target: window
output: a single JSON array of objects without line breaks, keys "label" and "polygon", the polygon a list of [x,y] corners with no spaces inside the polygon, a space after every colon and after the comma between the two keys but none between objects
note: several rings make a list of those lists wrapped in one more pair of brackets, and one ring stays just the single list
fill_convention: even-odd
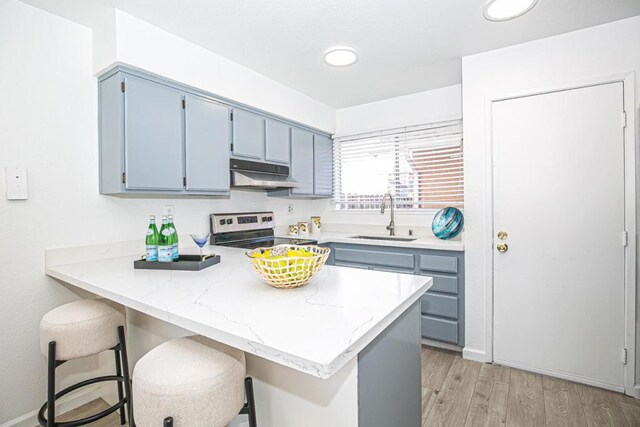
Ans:
[{"label": "window", "polygon": [[451,121],[336,138],[334,144],[334,190],[333,199],[337,210],[370,210],[379,209],[383,195],[387,192],[394,194],[397,209],[438,209],[449,206],[463,207],[463,173],[462,120]]}]

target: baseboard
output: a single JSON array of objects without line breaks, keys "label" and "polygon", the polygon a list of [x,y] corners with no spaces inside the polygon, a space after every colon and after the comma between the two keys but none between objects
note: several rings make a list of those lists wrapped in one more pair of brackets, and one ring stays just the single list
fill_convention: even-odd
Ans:
[{"label": "baseboard", "polygon": [[624,387],[594,380],[577,375],[564,372],[545,370],[547,369],[536,368],[516,363],[506,360],[495,360],[494,363],[497,364],[510,367],[521,370],[540,374],[558,378],[569,381],[609,390],[621,393],[625,392]]},{"label": "baseboard", "polygon": [[443,342],[422,338],[421,342],[424,345],[458,352],[462,352],[463,348],[453,344],[443,343]]},{"label": "baseboard", "polygon": [[483,351],[478,350],[465,347],[462,351],[463,358],[466,359],[485,363],[489,362],[486,359],[486,353]]},{"label": "baseboard", "polygon": [[[96,384],[92,386],[88,386],[67,395],[57,400],[56,405],[56,411],[60,414],[67,412],[103,396],[108,394],[108,389],[105,389],[105,384]],[[0,425],[0,427],[33,427],[38,425],[37,415],[39,410],[39,408],[29,413]]]}]

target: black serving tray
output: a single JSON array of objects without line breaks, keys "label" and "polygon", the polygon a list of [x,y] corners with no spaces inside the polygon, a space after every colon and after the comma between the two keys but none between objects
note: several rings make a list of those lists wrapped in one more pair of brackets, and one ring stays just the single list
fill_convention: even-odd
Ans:
[{"label": "black serving tray", "polygon": [[178,261],[170,262],[150,262],[143,259],[134,261],[134,269],[175,270],[198,271],[216,264],[220,263],[220,255],[206,255],[204,260],[201,259],[200,255],[180,255]]}]

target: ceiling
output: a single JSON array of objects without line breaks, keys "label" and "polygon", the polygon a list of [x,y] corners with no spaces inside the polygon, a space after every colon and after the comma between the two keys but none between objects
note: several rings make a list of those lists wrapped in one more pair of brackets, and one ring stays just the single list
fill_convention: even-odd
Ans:
[{"label": "ceiling", "polygon": [[[605,23],[640,14],[640,0],[539,0],[537,6],[524,16],[508,22],[489,22],[483,18],[482,9],[484,0],[181,0],[21,0],[90,27],[110,8],[116,7],[130,14],[243,65],[336,108],[341,108],[461,83],[461,57],[468,55]],[[343,68],[328,67],[323,62],[322,53],[332,45],[351,45],[360,51],[360,59],[354,66]]]}]

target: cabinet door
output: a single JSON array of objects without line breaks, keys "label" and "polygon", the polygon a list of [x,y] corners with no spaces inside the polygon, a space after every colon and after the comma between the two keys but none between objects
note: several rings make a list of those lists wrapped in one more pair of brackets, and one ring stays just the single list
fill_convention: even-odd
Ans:
[{"label": "cabinet door", "polygon": [[291,135],[291,176],[300,186],[297,188],[292,189],[292,194],[313,195],[313,180],[314,170],[313,165],[314,161],[313,156],[313,134],[309,132],[296,128],[292,128]]},{"label": "cabinet door", "polygon": [[326,136],[320,135],[314,135],[314,194],[321,196],[332,196],[332,140]]},{"label": "cabinet door", "polygon": [[270,162],[286,164],[290,164],[290,131],[291,127],[281,122],[270,119],[266,119],[265,122],[265,145],[266,154],[265,159]]},{"label": "cabinet door", "polygon": [[230,133],[229,108],[201,97],[188,95],[185,98],[185,123],[186,191],[214,192],[229,191],[230,187],[229,179],[229,155]]},{"label": "cabinet door", "polygon": [[264,119],[258,115],[244,110],[234,109],[233,112],[233,155],[237,157],[245,157],[260,160],[264,158]]},{"label": "cabinet door", "polygon": [[183,116],[181,92],[144,79],[126,76],[125,81],[125,157],[126,189],[183,191],[183,135],[182,128]]}]

